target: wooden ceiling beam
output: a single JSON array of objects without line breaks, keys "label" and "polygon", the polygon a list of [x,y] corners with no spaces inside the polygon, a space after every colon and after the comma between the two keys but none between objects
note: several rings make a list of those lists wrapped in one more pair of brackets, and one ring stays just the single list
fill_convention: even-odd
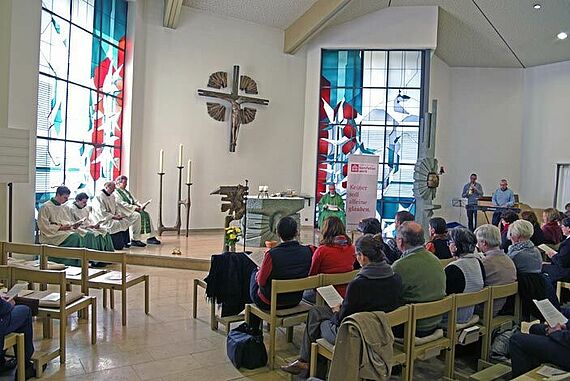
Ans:
[{"label": "wooden ceiling beam", "polygon": [[284,41],[284,53],[293,54],[320,31],[331,19],[347,5],[352,0],[317,0],[307,11],[285,30]]},{"label": "wooden ceiling beam", "polygon": [[182,8],[183,0],[164,0],[164,9],[163,26],[169,28],[176,29],[178,25],[180,13]]}]

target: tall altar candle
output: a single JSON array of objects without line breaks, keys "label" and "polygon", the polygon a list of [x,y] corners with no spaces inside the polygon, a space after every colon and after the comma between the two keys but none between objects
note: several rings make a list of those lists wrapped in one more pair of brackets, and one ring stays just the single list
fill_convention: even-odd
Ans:
[{"label": "tall altar candle", "polygon": [[187,167],[187,179],[186,183],[188,184],[191,183],[191,164],[192,164],[191,160],[188,160]]},{"label": "tall altar candle", "polygon": [[181,143],[179,146],[178,167],[182,167],[183,165],[183,146]]},{"label": "tall altar candle", "polygon": [[159,173],[164,173],[164,151],[165,150],[161,149],[159,155]]}]

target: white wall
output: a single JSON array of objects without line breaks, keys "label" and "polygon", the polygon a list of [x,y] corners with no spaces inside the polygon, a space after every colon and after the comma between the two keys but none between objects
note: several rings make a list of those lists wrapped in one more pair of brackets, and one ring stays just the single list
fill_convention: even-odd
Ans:
[{"label": "white wall", "polygon": [[570,163],[570,153],[568,144],[570,140],[570,125],[568,117],[568,108],[570,104],[570,61],[559,63],[529,68],[524,71],[523,124],[525,132],[522,142],[521,157],[521,186],[526,202],[534,207],[541,208],[552,207],[555,188],[556,163]]},{"label": "white wall", "polygon": [[[289,188],[299,189],[301,181],[300,171],[302,158],[305,74],[306,57],[302,51],[294,56],[282,53],[283,31],[235,19],[216,16],[183,6],[178,28],[174,30],[162,27],[162,1],[147,1],[144,31],[146,42],[144,62],[134,62],[145,67],[144,76],[135,80],[144,82],[144,106],[133,110],[133,115],[143,114],[142,125],[133,127],[133,133],[141,133],[141,144],[144,154],[138,157],[138,162],[131,165],[131,172],[137,173],[136,194],[140,199],[153,198],[152,215],[156,216],[158,196],[158,151],[165,148],[165,225],[173,225],[175,217],[176,181],[175,177],[178,143],[184,143],[186,159],[192,159],[192,193],[191,228],[210,228],[223,226],[224,215],[220,211],[220,197],[208,195],[220,185],[233,185],[249,179],[252,192],[261,184],[268,184],[272,192]],[[217,122],[207,115],[206,98],[197,96],[197,88],[205,88],[210,74],[220,70],[232,73],[233,64],[240,65],[240,73],[254,78],[258,84],[259,96],[271,100],[268,107],[253,106],[258,109],[255,122],[241,126],[236,153],[228,153],[229,121]]]},{"label": "white wall", "polygon": [[[307,66],[305,96],[304,139],[302,174],[302,192],[314,196],[316,183],[317,128],[318,118],[321,49],[338,49],[345,48],[368,49],[435,49],[437,41],[437,7],[395,7],[377,11],[354,20],[328,29],[323,32],[307,45]],[[313,225],[313,207],[303,209],[302,218],[303,224]]]}]

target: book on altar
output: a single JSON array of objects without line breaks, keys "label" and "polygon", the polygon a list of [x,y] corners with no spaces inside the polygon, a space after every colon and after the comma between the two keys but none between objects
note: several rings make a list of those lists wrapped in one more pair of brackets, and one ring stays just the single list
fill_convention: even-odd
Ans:
[{"label": "book on altar", "polygon": [[568,322],[568,320],[561,312],[556,309],[548,299],[537,301],[536,299],[532,299],[538,309],[545,319],[547,323],[550,327],[554,327],[558,324],[564,324]]},{"label": "book on altar", "polygon": [[316,289],[319,294],[324,300],[330,308],[342,304],[343,300],[342,296],[338,292],[332,284],[327,286],[319,287]]},{"label": "book on altar", "polygon": [[554,255],[558,253],[553,249],[545,244],[542,244],[537,247],[542,250],[548,255]]},{"label": "book on altar", "polygon": [[150,199],[148,200],[140,206],[142,208],[140,209],[145,209],[147,205],[151,203],[152,199]]},{"label": "book on altar", "polygon": [[247,255],[248,258],[258,266],[256,267],[261,267],[261,265],[264,259],[265,255],[265,251],[260,250],[260,251],[250,253],[252,254]]},{"label": "book on altar", "polygon": [[11,289],[7,291],[6,295],[11,298],[17,297],[19,293],[27,288],[29,284],[26,282],[22,283],[16,283]]},{"label": "book on altar", "polygon": [[333,211],[337,211],[339,210],[338,206],[330,204],[328,204],[327,207],[328,210]]}]

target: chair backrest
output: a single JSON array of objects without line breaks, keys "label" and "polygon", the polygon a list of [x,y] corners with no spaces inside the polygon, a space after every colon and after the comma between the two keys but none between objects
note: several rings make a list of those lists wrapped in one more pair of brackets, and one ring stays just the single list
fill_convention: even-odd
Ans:
[{"label": "chair backrest", "polygon": [[455,294],[455,299],[456,307],[459,308],[470,306],[475,306],[481,304],[485,304],[489,302],[490,295],[491,291],[490,287],[486,287],[481,290],[477,292],[465,293]]},{"label": "chair backrest", "polygon": [[2,251],[0,260],[2,265],[7,264],[7,259],[14,254],[21,254],[28,255],[41,256],[43,249],[43,245],[7,242],[3,242],[1,246]]},{"label": "chair backrest", "polygon": [[444,268],[450,263],[456,260],[455,258],[449,258],[447,259],[439,259],[440,263],[442,267],[443,268]]},{"label": "chair backrest", "polygon": [[127,279],[127,272],[126,253],[118,251],[112,252],[92,250],[93,249],[85,249],[85,259],[88,264],[90,260],[91,261],[102,262],[118,264],[120,265],[121,278],[121,282],[122,286],[125,286]]},{"label": "chair backrest", "polygon": [[40,269],[44,270],[48,269],[48,258],[71,259],[76,259],[80,261],[81,273],[81,289],[83,293],[86,293],[88,278],[88,262],[85,258],[85,248],[71,248],[48,245],[44,245],[40,263]]},{"label": "chair backrest", "polygon": [[447,324],[446,337],[451,338],[455,330],[456,320],[456,312],[455,308],[454,295],[450,295],[440,300],[429,302],[412,304],[412,317],[411,332],[415,333],[418,320],[428,318],[436,317],[447,314]]},{"label": "chair backrest", "polygon": [[59,302],[61,311],[65,310],[66,302],[66,284],[65,271],[39,270],[16,267],[10,267],[11,274],[10,281],[11,285],[15,284],[19,280],[31,283],[35,283],[57,285],[59,286],[59,291],[60,297]]},{"label": "chair backrest", "polygon": [[390,326],[393,327],[409,322],[411,315],[411,305],[404,305],[393,311],[386,313],[386,318]]},{"label": "chair backrest", "polygon": [[0,265],[0,282],[4,284],[4,285],[8,287],[10,286],[11,278],[11,267],[6,265]]},{"label": "chair backrest", "polygon": [[277,294],[301,291],[314,288],[319,287],[320,283],[320,275],[315,275],[304,278],[285,280],[272,280],[272,301],[277,300],[274,296],[276,297]]},{"label": "chair backrest", "polygon": [[354,270],[349,272],[332,274],[323,274],[325,273],[320,274],[320,286],[335,285],[341,285],[346,284],[353,280],[359,270]]},{"label": "chair backrest", "polygon": [[491,286],[491,300],[499,299],[500,298],[504,298],[513,295],[517,295],[518,291],[518,282],[514,282],[509,284],[503,285]]}]

